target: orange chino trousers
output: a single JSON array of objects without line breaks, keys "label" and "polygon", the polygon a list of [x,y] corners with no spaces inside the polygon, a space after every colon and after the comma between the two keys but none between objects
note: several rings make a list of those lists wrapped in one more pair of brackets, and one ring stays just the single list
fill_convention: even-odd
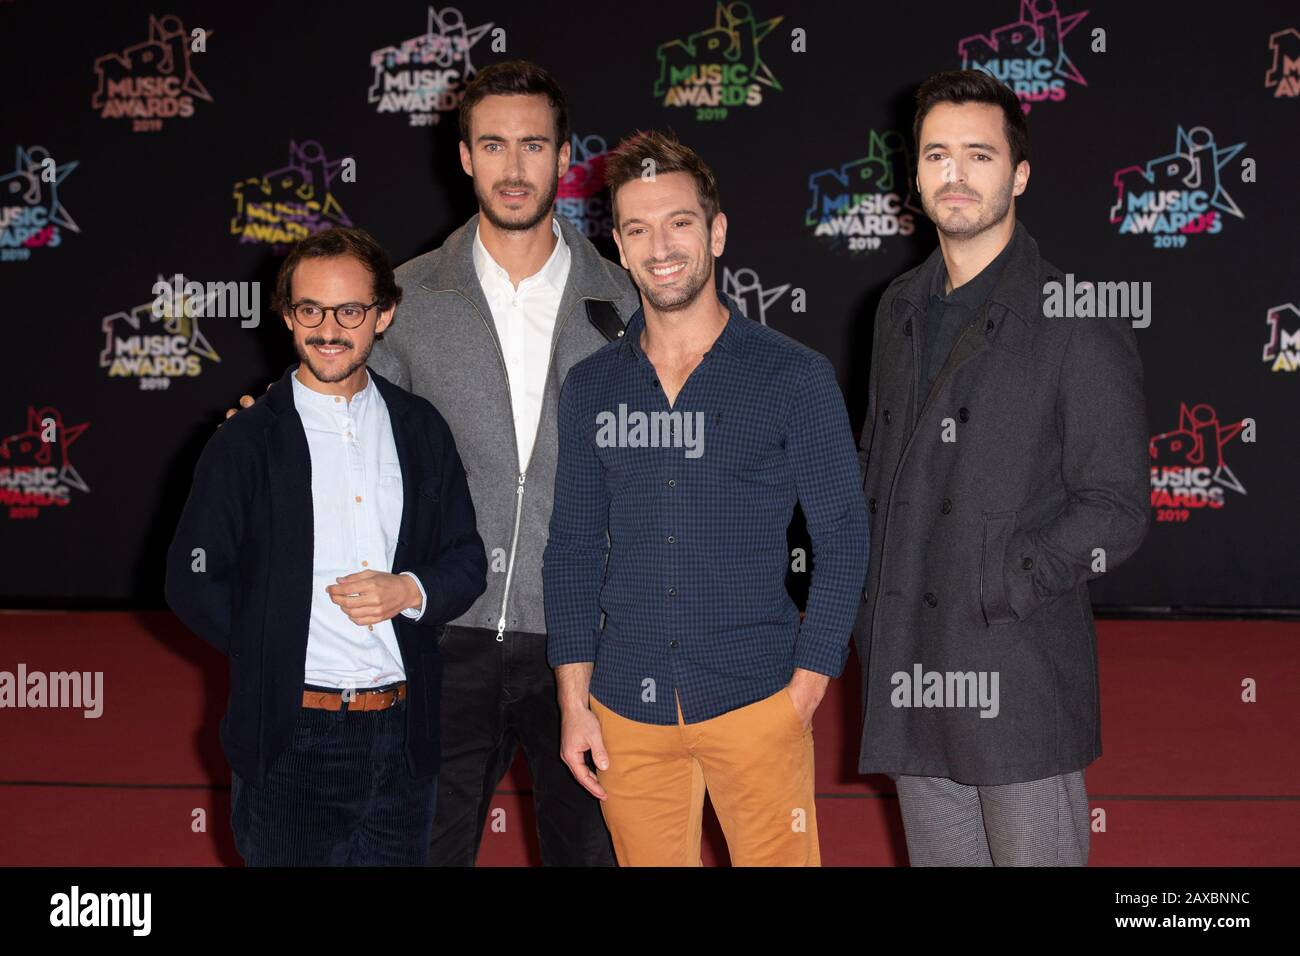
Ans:
[{"label": "orange chino trousers", "polygon": [[596,775],[607,794],[602,809],[620,866],[699,866],[704,796],[707,791],[724,833],[733,866],[821,866],[815,812],[813,729],[805,728],[788,692],[784,687],[770,697],[701,722],[686,724],[677,699],[678,725],[670,726],[644,723],[617,715],[590,696],[591,710],[597,716],[610,766]]}]

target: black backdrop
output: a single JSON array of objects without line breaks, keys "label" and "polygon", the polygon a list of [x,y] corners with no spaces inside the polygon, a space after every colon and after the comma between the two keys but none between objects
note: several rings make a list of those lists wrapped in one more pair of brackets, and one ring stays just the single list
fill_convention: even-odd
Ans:
[{"label": "black backdrop", "polygon": [[[1101,605],[1279,608],[1300,606],[1298,372],[1290,372],[1300,320],[1296,161],[1300,128],[1300,11],[1294,4],[1009,0],[844,6],[771,0],[590,5],[457,1],[456,9],[419,3],[116,3],[91,6],[20,0],[0,3],[0,207],[5,363],[0,401],[0,480],[4,602],[13,605],[160,605],[162,560],[201,445],[239,394],[262,389],[293,358],[281,322],[264,312],[283,245],[241,239],[244,226],[266,237],[305,224],[256,216],[262,177],[276,201],[305,181],[325,206],[306,229],[347,221],[376,233],[397,262],[432,248],[475,211],[472,192],[456,158],[456,78],[427,104],[399,98],[419,70],[466,69],[521,56],[551,69],[568,94],[579,168],[565,184],[563,206],[612,254],[603,200],[592,192],[603,149],[636,128],[670,127],[705,156],[717,174],[731,232],[718,269],[749,313],[833,358],[856,428],[865,413],[871,321],[883,286],[934,248],[934,232],[907,195],[912,91],[931,72],[969,64],[1027,82],[1032,176],[1017,210],[1049,259],[1082,280],[1151,282],[1151,325],[1139,330],[1154,451],[1153,493],[1190,478],[1196,498],[1154,500],[1151,534],[1135,559],[1093,585]],[[178,272],[197,282],[261,282],[262,316],[256,329],[209,315],[187,325],[148,315],[155,280]],[[1110,212],[1124,188],[1124,202],[1155,200],[1168,188],[1201,198],[1190,231],[1174,226],[1168,237],[1123,233]],[[665,105],[713,89],[679,82],[691,65],[722,66],[741,103]],[[178,343],[175,369],[135,366],[134,345]],[[206,51],[192,51],[194,29],[206,29]],[[54,442],[37,440],[49,419]]]}]

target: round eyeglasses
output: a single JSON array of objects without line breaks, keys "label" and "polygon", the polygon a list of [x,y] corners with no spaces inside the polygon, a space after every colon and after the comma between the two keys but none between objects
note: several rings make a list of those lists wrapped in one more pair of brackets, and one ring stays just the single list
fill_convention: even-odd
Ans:
[{"label": "round eyeglasses", "polygon": [[294,319],[302,326],[312,328],[319,326],[323,322],[325,313],[333,311],[338,324],[345,329],[357,328],[364,322],[369,310],[378,306],[378,301],[365,305],[358,303],[347,303],[329,307],[310,302],[291,303],[289,309]]}]

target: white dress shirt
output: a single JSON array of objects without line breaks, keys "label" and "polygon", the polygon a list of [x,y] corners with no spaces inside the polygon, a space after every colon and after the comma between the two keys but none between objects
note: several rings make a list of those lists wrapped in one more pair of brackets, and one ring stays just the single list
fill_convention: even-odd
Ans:
[{"label": "white dress shirt", "polygon": [[516,290],[507,271],[494,260],[476,233],[473,251],[475,269],[491,311],[507,369],[521,472],[525,471],[531,454],[540,420],[556,317],[570,268],[571,256],[554,216],[551,222],[557,241],[550,257],[538,272],[522,280]]},{"label": "white dress shirt", "polygon": [[[305,683],[334,688],[369,688],[405,680],[405,670],[391,619],[370,626],[354,624],[343,609],[332,601],[325,587],[338,583],[335,578],[366,570],[391,572],[403,510],[403,481],[387,407],[368,372],[366,386],[350,399],[315,391],[300,381],[296,372],[292,377],[294,402],[305,431],[311,459],[311,487],[314,535],[312,600],[305,668]],[[419,608],[402,610],[403,615],[418,620],[425,606],[425,593],[416,575],[406,572],[418,584],[421,596]]]}]

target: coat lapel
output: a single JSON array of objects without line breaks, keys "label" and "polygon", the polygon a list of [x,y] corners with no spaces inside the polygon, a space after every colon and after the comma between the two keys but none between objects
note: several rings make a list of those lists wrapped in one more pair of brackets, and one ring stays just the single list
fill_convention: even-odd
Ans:
[{"label": "coat lapel", "polygon": [[[275,416],[273,423],[265,432],[268,479],[271,504],[272,538],[277,552],[272,563],[272,594],[300,595],[290,600],[269,602],[268,609],[277,607],[310,608],[313,570],[314,540],[310,453],[304,429],[293,402],[292,366],[267,396],[268,406]],[[284,628],[284,633],[301,634],[306,647],[306,622],[280,621],[277,626]]]}]

